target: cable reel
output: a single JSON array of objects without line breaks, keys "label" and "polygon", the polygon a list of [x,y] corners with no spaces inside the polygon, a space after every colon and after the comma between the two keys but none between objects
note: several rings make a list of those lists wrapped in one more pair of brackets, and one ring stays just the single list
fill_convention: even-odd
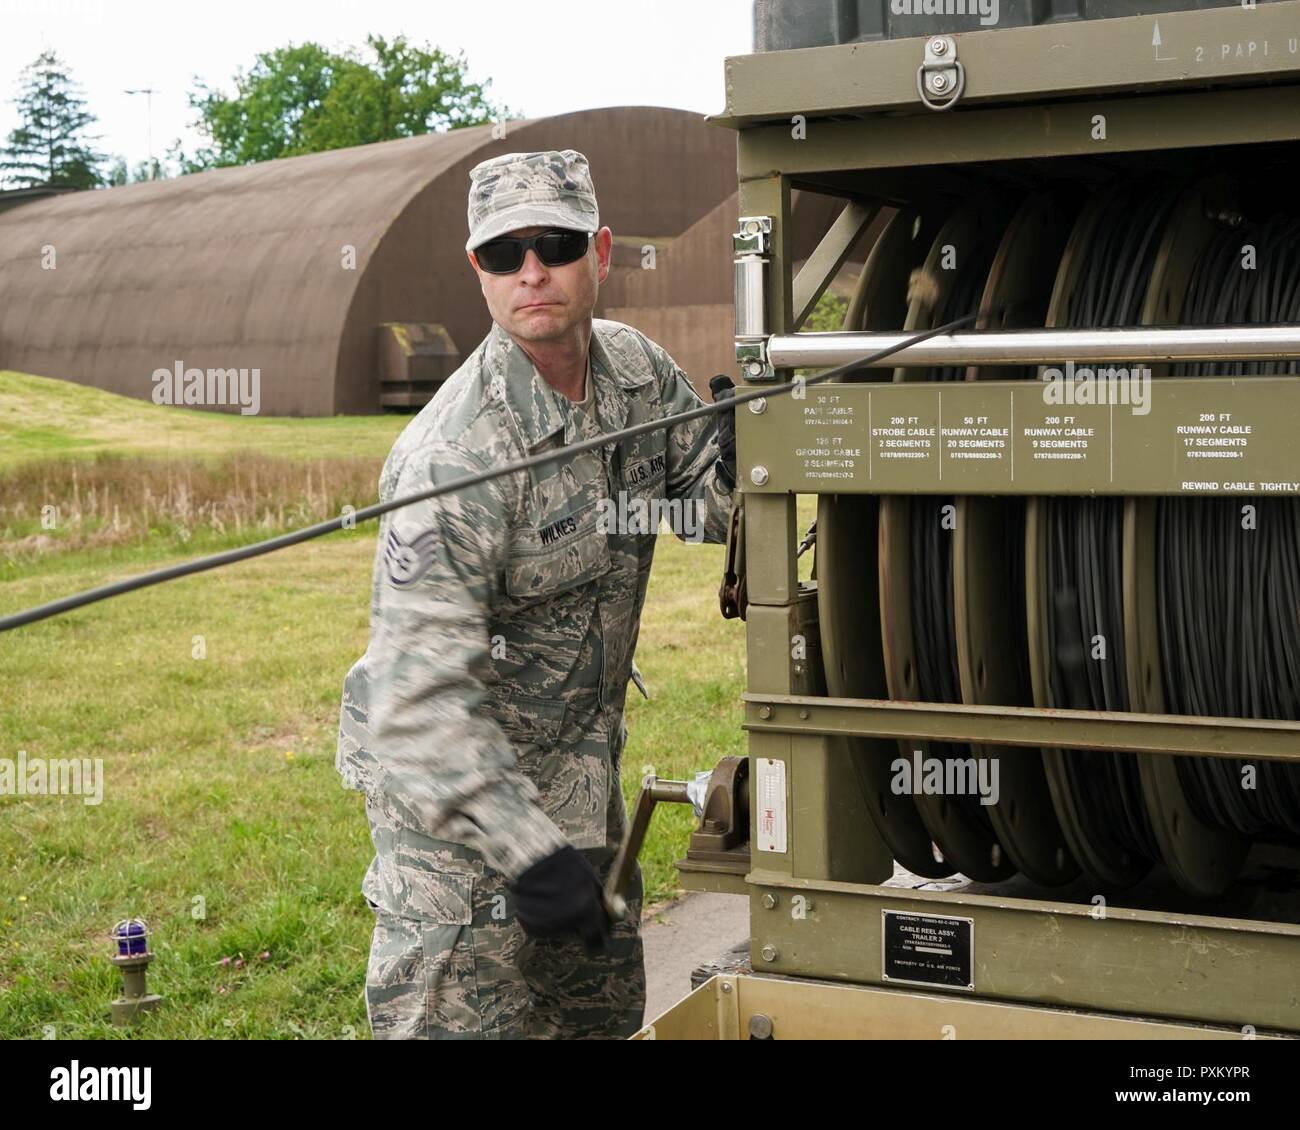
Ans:
[{"label": "cable reel", "polygon": [[[824,495],[819,498],[816,577],[829,693],[837,696],[1300,720],[1300,498],[1211,498],[914,496]],[[1194,183],[1126,181],[1085,193],[1067,184],[965,201],[945,216],[942,206],[898,212],[867,260],[845,329],[916,329],[978,308],[981,328],[1225,325],[1300,322],[1300,218],[1239,202],[1245,190],[1220,174]],[[1300,765],[1106,751],[991,749],[849,739],[873,818],[899,862],[919,875],[936,878],[956,870],[979,881],[1001,880],[1018,871],[1036,884],[1059,887],[1082,874],[1104,889],[1123,889],[1162,864],[1183,890],[1202,899],[1225,895],[1255,840],[1295,842],[1300,835]],[[1003,770],[999,803],[984,806],[971,796],[894,795],[887,765],[917,751],[946,761],[998,757]],[[1152,367],[1152,377],[1297,373],[1298,363],[1203,362]],[[1041,373],[1011,366],[895,370],[893,380],[1032,380]],[[1256,266],[1240,270],[1245,247],[1256,248]],[[922,258],[926,285],[908,287]],[[860,371],[850,379],[884,380],[885,373]],[[941,267],[955,249],[956,269]]]}]

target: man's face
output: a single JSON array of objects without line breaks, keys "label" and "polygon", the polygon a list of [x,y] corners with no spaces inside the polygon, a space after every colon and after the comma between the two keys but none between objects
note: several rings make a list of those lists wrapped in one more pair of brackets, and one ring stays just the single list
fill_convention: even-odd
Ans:
[{"label": "man's face", "polygon": [[[466,253],[479,278],[482,291],[493,320],[514,337],[522,341],[543,341],[563,338],[577,326],[590,320],[593,314],[599,284],[608,277],[612,244],[612,231],[605,226],[596,233],[583,259],[556,267],[548,267],[539,260],[534,249],[529,249],[519,270],[503,276],[481,270],[473,250]],[[507,232],[511,236],[529,236],[551,229],[544,227],[527,227]]]}]

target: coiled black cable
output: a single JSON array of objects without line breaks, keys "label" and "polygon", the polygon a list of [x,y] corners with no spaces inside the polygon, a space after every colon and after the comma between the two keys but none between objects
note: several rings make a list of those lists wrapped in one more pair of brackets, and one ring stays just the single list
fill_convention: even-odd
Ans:
[{"label": "coiled black cable", "polygon": [[[1123,499],[1053,497],[1044,501],[1047,559],[1049,676],[1053,703],[1060,707],[1093,710],[1129,710],[1126,678],[1122,556]],[[1112,190],[1099,206],[1100,213],[1076,283],[1055,323],[1062,327],[1121,327],[1139,324],[1159,244],[1176,198],[1165,185],[1146,189]],[[1152,862],[1160,857],[1143,799],[1137,760],[1129,754],[1068,750],[1062,762],[1089,839],[1112,856],[1131,855]]]},{"label": "coiled black cable", "polygon": [[[1210,240],[1193,269],[1180,320],[1185,325],[1242,325],[1300,321],[1300,272],[1295,268],[1300,259],[1300,219],[1278,215],[1261,224],[1246,223],[1227,227]],[[1171,376],[1300,374],[1300,361],[1287,362],[1267,361],[1186,362],[1171,367]]]},{"label": "coiled black cable", "polygon": [[[909,500],[911,614],[918,693],[922,701],[954,703],[962,702],[957,656],[955,609],[953,583],[953,522],[949,518],[955,514],[955,500],[950,496],[925,496]],[[953,311],[976,310],[996,249],[996,233],[991,233],[958,255],[957,275],[941,299],[933,319],[940,323],[951,319]],[[933,756],[963,760],[974,756],[968,744],[930,743]],[[926,381],[953,381],[965,378],[964,366],[941,366],[925,370]],[[986,829],[992,827],[986,806],[978,803],[978,798],[964,798],[969,809]]]},{"label": "coiled black cable", "polygon": [[[1167,704],[1174,713],[1207,716],[1300,720],[1300,498],[1251,497],[1162,498],[1157,505],[1157,613]],[[1194,266],[1180,320],[1189,326],[1300,322],[1300,219],[1276,215],[1263,223],[1230,227],[1211,238]],[[1202,821],[1249,836],[1281,832],[1300,835],[1300,765],[1210,758],[1179,758],[1177,771],[1190,805]],[[1300,372],[1296,362],[1191,362],[1174,368],[1177,375],[1262,375]]]}]

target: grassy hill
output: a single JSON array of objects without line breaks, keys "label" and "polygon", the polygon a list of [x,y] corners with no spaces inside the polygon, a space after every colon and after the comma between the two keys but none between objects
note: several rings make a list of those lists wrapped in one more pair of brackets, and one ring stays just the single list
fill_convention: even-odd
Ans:
[{"label": "grassy hill", "polygon": [[61,380],[0,370],[0,473],[24,462],[52,456],[90,456],[101,453],[202,459],[228,456],[233,451],[251,451],[291,458],[312,458],[342,455],[382,459],[409,417],[393,415],[317,418],[247,416],[160,405]]}]

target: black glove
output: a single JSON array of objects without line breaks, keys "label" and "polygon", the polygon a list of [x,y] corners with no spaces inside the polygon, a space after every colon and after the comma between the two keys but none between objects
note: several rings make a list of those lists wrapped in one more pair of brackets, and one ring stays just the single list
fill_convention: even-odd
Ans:
[{"label": "black glove", "polygon": [[530,935],[547,938],[576,934],[589,953],[600,952],[611,927],[610,919],[605,910],[602,884],[590,862],[570,844],[532,865],[511,885],[519,922]]},{"label": "black glove", "polygon": [[[736,448],[735,411],[733,407],[718,413],[717,438],[720,458],[718,465],[719,476],[729,490],[734,488],[736,479]],[[719,374],[710,379],[709,386],[715,402],[735,397],[735,386],[731,378],[723,374]]]}]

